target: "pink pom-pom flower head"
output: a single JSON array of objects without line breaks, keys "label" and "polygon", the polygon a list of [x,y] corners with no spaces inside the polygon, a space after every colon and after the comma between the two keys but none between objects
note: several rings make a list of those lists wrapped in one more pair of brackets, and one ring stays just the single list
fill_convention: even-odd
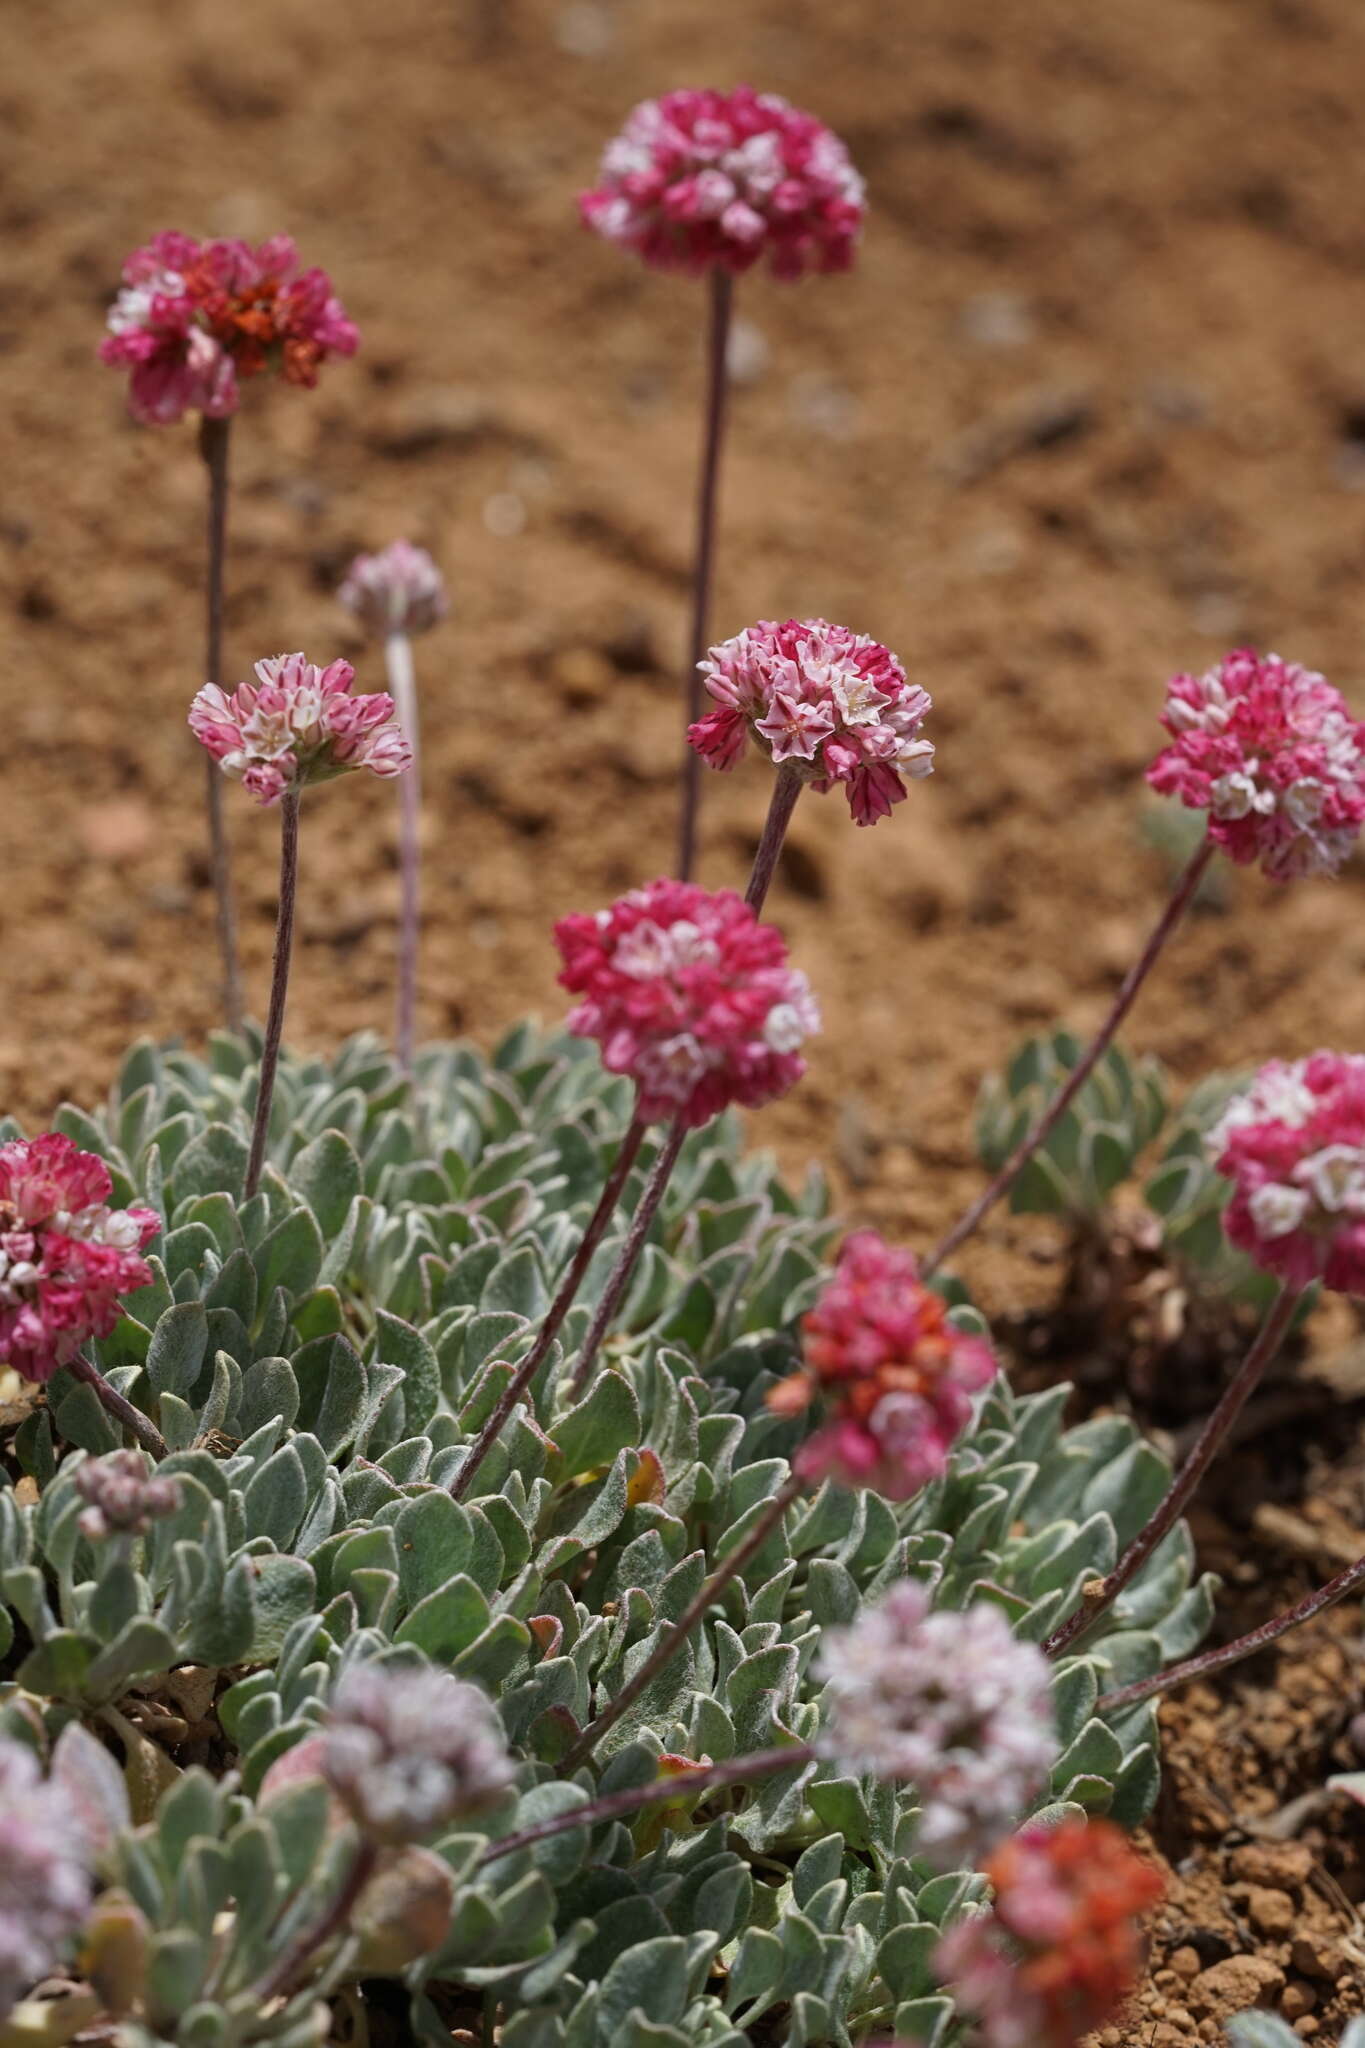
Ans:
[{"label": "pink pom-pom flower head", "polygon": [[940,1940],[934,1961],[939,1974],[954,1987],[959,2005],[976,2019],[983,2048],[1072,2048],[1116,2014],[1136,1984],[1142,1953],[1138,1915],[1159,1903],[1164,1887],[1155,1867],[1136,1854],[1119,1828],[1107,1820],[1068,1819],[1052,1829],[1034,1823],[998,1847],[983,1866],[995,1893],[991,1910],[958,1920]]},{"label": "pink pom-pom flower head", "polygon": [[777,277],[794,280],[809,272],[838,272],[850,267],[864,212],[864,186],[842,142],[821,122],[777,96],[742,86],[730,91],[681,89],[638,105],[604,153],[598,185],[579,199],[584,223],[607,240],[634,251],[653,267],[697,274],[716,267],[738,274],[766,259]]},{"label": "pink pom-pom flower head", "polygon": [[134,417],[144,424],[173,424],[191,410],[216,419],[234,413],[240,401],[239,381],[276,366],[285,381],[311,389],[327,357],[354,355],[360,338],[322,269],[301,270],[293,240],[278,235],[255,247],[239,240],[200,241],[169,230],[134,252],[123,268],[123,284],[109,312],[100,357],[108,365],[130,371],[129,403]]},{"label": "pink pom-pom flower head", "polygon": [[141,1253],[161,1228],[161,1220],[150,1208],[111,1209],[112,1180],[104,1161],[61,1134],[49,1133],[32,1140],[15,1140],[0,1147],[0,1359],[29,1381],[42,1382],[73,1359],[89,1338],[107,1336],[119,1321],[119,1298],[151,1282],[151,1272]]},{"label": "pink pom-pom flower head", "polygon": [[818,1671],[826,1682],[819,1750],[850,1771],[914,1785],[921,1809],[914,1852],[941,1869],[963,1869],[986,1855],[1035,1803],[1060,1752],[1052,1708],[1050,1667],[1039,1647],[1015,1640],[1004,1612],[985,1601],[960,1611],[936,1611],[925,1586],[905,1578],[862,1611],[850,1627],[825,1630]]},{"label": "pink pom-pom flower head", "polygon": [[1248,1092],[1235,1098],[1206,1136],[1206,1148],[1214,1166],[1234,1184],[1223,1218],[1227,1237],[1261,1266],[1297,1290],[1319,1279],[1331,1290],[1365,1296],[1365,1056],[1321,1051],[1295,1063],[1272,1061],[1259,1070]]},{"label": "pink pom-pom flower head", "polygon": [[951,1448],[971,1417],[971,1396],[990,1383],[998,1367],[990,1344],[954,1328],[943,1299],[920,1280],[913,1256],[888,1245],[877,1232],[863,1229],[844,1239],[834,1275],[803,1322],[803,1368],[770,1390],[768,1405],[780,1414],[799,1414],[819,1397],[826,1403],[827,1419],[801,1447],[792,1463],[798,1475],[813,1485],[827,1478],[849,1487],[869,1487],[889,1499],[906,1500],[944,1473]]},{"label": "pink pom-pom flower head", "polygon": [[846,628],[816,619],[778,624],[764,620],[710,650],[700,669],[716,707],[688,729],[690,745],[715,769],[728,770],[737,763],[750,736],[778,764],[793,769],[819,793],[843,785],[851,813],[859,825],[873,824],[906,796],[905,781],[932,773],[934,747],[918,733],[932,700],[922,688],[908,684],[901,664],[883,645]]},{"label": "pink pom-pom flower head", "polygon": [[355,557],[337,595],[370,634],[381,638],[397,632],[411,636],[427,631],[446,616],[449,606],[442,575],[429,553],[400,538],[381,551]]},{"label": "pink pom-pom flower head", "polygon": [[663,878],[627,895],[597,915],[574,914],[559,920],[554,933],[564,963],[560,984],[582,998],[567,1020],[571,1031],[598,1040],[607,1069],[633,1077],[639,1089],[637,1112],[644,1121],[682,1120],[688,1128],[700,1127],[732,1103],[754,1108],[785,1093],[805,1072],[799,1047],[819,1026],[819,1011],[804,975],[789,966],[784,940],[732,891],[709,892],[696,885]]},{"label": "pink pom-pom flower head", "polygon": [[1365,725],[1353,718],[1341,694],[1320,675],[1275,656],[1238,649],[1202,677],[1181,673],[1170,682],[1162,723],[1173,738],[1148,769],[1148,783],[1162,794],[1177,796],[1186,807],[1207,811],[1209,837],[1238,865],[1258,864],[1274,880],[1335,873],[1353,848],[1365,816]]},{"label": "pink pom-pom flower head", "polygon": [[282,794],[362,768],[384,777],[398,776],[410,766],[411,748],[393,717],[393,700],[387,693],[351,694],[354,670],[344,659],[320,668],[297,652],[257,662],[255,683],[245,682],[229,695],[217,684],[204,685],[194,698],[189,715],[190,728],[228,775],[236,777],[262,805],[273,804]]}]

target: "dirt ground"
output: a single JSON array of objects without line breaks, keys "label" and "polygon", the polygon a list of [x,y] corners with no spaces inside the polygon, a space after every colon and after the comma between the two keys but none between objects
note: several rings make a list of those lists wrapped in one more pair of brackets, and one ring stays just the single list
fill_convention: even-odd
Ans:
[{"label": "dirt ground", "polygon": [[[827,1013],[806,1084],[759,1126],[792,1164],[834,1159],[844,1204],[919,1244],[948,1223],[976,1185],[968,1121],[977,1078],[1030,1029],[1096,1021],[1161,900],[1169,869],[1144,832],[1143,780],[1165,677],[1249,641],[1318,666],[1365,710],[1365,125],[1365,14],[1354,0],[839,0],[333,0],[0,1],[0,694],[6,742],[0,833],[0,1103],[39,1121],[62,1095],[92,1100],[135,1033],[201,1035],[216,1021],[215,968],[188,700],[199,680],[202,480],[191,429],[138,429],[93,352],[123,253],[162,225],[256,237],[285,228],[332,273],[365,342],[312,396],[252,386],[235,433],[228,683],[267,652],[358,653],[330,593],[351,552],[405,533],[433,549],[454,586],[454,620],[422,646],[428,842],[424,1030],[487,1037],[521,1010],[558,1011],[549,925],[670,865],[699,374],[700,289],[648,273],[577,229],[572,200],[630,104],[672,84],[754,80],[815,109],[845,136],[871,187],[868,237],[854,274],[793,287],[746,279],[715,612],[718,634],[762,616],[822,613],[883,638],[933,695],[938,774],[874,832],[854,830],[840,798],[804,799],[772,904]],[[1359,1616],[1353,1611],[1168,1711],[1172,1764],[1155,1835],[1175,1874],[1142,2007],[1114,2042],[1204,2040],[1251,1993],[1327,2040],[1362,1997],[1363,1816],[1331,1801],[1268,1847],[1251,1829],[1353,1760],[1349,1728],[1362,1707]],[[1365,865],[1287,890],[1239,874],[1181,936],[1128,1034],[1188,1083],[1211,1068],[1363,1041]],[[1358,1368],[1284,1427],[1252,1438],[1200,1526],[1208,1561],[1230,1571],[1223,1631],[1237,1632],[1359,1551],[1365,1519]],[[291,1035],[311,1047],[388,1018],[397,895],[393,791],[346,785],[310,806]],[[1061,1278],[1046,1228],[992,1221],[962,1266],[988,1307],[1016,1318],[1056,1299]],[[230,792],[248,971],[263,1008],[273,905],[275,821]],[[769,787],[758,762],[707,786],[703,880],[741,880]],[[1314,1326],[1308,1368],[1350,1361],[1357,1323],[1343,1306]],[[1253,1521],[1258,1488],[1298,1524]]]}]

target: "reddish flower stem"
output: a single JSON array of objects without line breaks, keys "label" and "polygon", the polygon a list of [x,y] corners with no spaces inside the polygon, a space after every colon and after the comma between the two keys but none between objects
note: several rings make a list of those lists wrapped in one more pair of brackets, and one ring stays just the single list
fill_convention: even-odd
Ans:
[{"label": "reddish flower stem", "polygon": [[67,1366],[73,1377],[91,1387],[110,1416],[133,1434],[140,1445],[159,1461],[169,1455],[169,1447],[160,1433],[144,1414],[113,1388],[96,1366],[82,1354],[78,1354]]},{"label": "reddish flower stem", "polygon": [[389,633],[385,647],[386,669],[399,723],[410,745],[413,761],[398,779],[400,804],[400,868],[401,896],[399,962],[395,1044],[398,1061],[404,1072],[411,1073],[415,1036],[420,928],[420,797],[419,716],[411,641],[405,632]]},{"label": "reddish flower stem", "polygon": [[[706,652],[713,576],[719,475],[728,383],[727,356],[732,304],[732,280],[729,273],[717,264],[710,272],[703,449],[698,491],[690,637],[690,663],[686,693],[686,718],[689,726],[700,717],[702,706],[702,681],[698,667]],[[702,767],[701,758],[685,739],[678,865],[678,878],[689,880],[694,870]]]},{"label": "reddish flower stem", "polygon": [[802,1481],[791,1473],[755,1524],[702,1587],[674,1626],[666,1633],[627,1684],[586,1728],[563,1760],[561,1768],[566,1774],[585,1762],[602,1736],[606,1735],[667,1664],[714,1603],[764,1543],[802,1491]]},{"label": "reddish flower stem", "polygon": [[378,1849],[365,1840],[358,1847],[336,1896],[315,1921],[305,1928],[281,1955],[254,1989],[253,2001],[262,2008],[277,1999],[289,1997],[298,1987],[310,1958],[343,1928],[360,1896],[373,1875],[378,1861]]},{"label": "reddish flower stem", "polygon": [[1189,1456],[1145,1526],[1131,1541],[1107,1578],[1092,1581],[1085,1591],[1080,1605],[1041,1645],[1046,1655],[1057,1656],[1090,1627],[1138,1573],[1187,1505],[1263,1372],[1278,1351],[1303,1294],[1285,1287],[1276,1297],[1254,1341],[1201,1432]]},{"label": "reddish flower stem", "polygon": [[644,1785],[609,1795],[554,1816],[531,1827],[493,1842],[480,1858],[481,1868],[514,1852],[577,1827],[594,1825],[625,1817],[648,1806],[689,1795],[753,1781],[785,1769],[804,1766],[815,1760],[812,1745],[796,1743],[757,1752],[717,1764],[699,1766]]},{"label": "reddish flower stem", "polygon": [[638,1154],[647,1127],[637,1115],[624,1133],[604,1189],[564,1278],[531,1349],[494,1407],[450,1489],[457,1502],[465,1497],[475,1475],[514,1408],[532,1382],[577,1295],[589,1263],[617,1207],[622,1189]]},{"label": "reddish flower stem", "polygon": [[[227,515],[229,484],[230,419],[201,419],[199,443],[208,481],[205,681],[221,684]],[[242,1029],[243,1013],[234,892],[223,802],[222,773],[215,758],[207,753],[205,763],[211,866],[227,1028],[236,1034]]]},{"label": "reddish flower stem", "polygon": [[1080,1092],[1114,1038],[1153,965],[1190,904],[1216,848],[1206,837],[1184,868],[1139,957],[1121,983],[1109,1013],[1094,1039],[1034,1126],[1023,1137],[993,1179],[921,1265],[926,1279],[972,1235],[986,1214],[1009,1189],[1024,1165],[1037,1152]]},{"label": "reddish flower stem", "polygon": [[796,803],[804,786],[800,777],[790,764],[784,763],[778,769],[767,816],[744,899],[757,916],[761,915]]},{"label": "reddish flower stem", "polygon": [[1138,1681],[1099,1698],[1097,1712],[1118,1711],[1191,1679],[1206,1676],[1240,1662],[1365,1585],[1365,1555],[1332,1579],[1290,1607],[1253,1630],[1222,1647],[1203,1652],[1145,1680]]},{"label": "reddish flower stem", "polygon": [[686,1126],[677,1120],[669,1128],[612,1271],[598,1303],[570,1381],[570,1394],[579,1394],[634,1269],[638,1256],[669,1182],[686,1133]]},{"label": "reddish flower stem", "polygon": [[280,797],[281,845],[279,900],[271,993],[260,1067],[256,1107],[243,1197],[249,1200],[257,1190],[264,1161],[286,1005],[292,950],[297,890],[300,792],[295,788]]}]

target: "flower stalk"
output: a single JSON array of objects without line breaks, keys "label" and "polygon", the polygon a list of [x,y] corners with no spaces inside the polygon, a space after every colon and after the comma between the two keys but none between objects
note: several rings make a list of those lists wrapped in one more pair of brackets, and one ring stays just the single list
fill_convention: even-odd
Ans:
[{"label": "flower stalk", "polygon": [[169,1448],[164,1438],[147,1417],[114,1388],[94,1364],[79,1352],[66,1367],[77,1380],[91,1387],[108,1414],[135,1437],[139,1444],[157,1461],[169,1456]]},{"label": "flower stalk", "polygon": [[569,1383],[571,1396],[580,1393],[621,1300],[672,1175],[688,1126],[680,1117],[670,1127],[647,1182],[618,1257],[598,1303]]},{"label": "flower stalk", "polygon": [[405,631],[392,631],[384,640],[387,675],[399,724],[411,748],[411,763],[399,780],[400,812],[400,932],[395,1047],[400,1067],[411,1074],[414,1047],[420,934],[420,763],[417,696],[411,640]]},{"label": "flower stalk", "polygon": [[1101,1616],[1138,1573],[1187,1506],[1268,1364],[1277,1354],[1302,1298],[1302,1291],[1284,1287],[1274,1301],[1257,1336],[1160,1504],[1106,1577],[1089,1582],[1080,1605],[1042,1644],[1045,1654],[1059,1656]]},{"label": "flower stalk", "polygon": [[[797,801],[803,788],[802,779],[795,769],[785,763],[779,766],[764,827],[745,894],[745,901],[757,916],[761,915]],[[692,759],[697,762],[701,758],[693,753]]]},{"label": "flower stalk", "polygon": [[805,1766],[815,1761],[815,1751],[810,1744],[792,1743],[715,1764],[702,1765],[574,1807],[533,1826],[493,1842],[480,1858],[480,1869],[515,1852],[572,1829],[624,1818],[649,1806],[734,1785],[751,1783],[782,1770]]},{"label": "flower stalk", "polygon": [[288,790],[280,797],[281,841],[279,898],[271,993],[259,1075],[257,1097],[244,1192],[247,1201],[256,1193],[264,1162],[285,1013],[292,952],[297,891],[300,794],[297,788]]},{"label": "flower stalk", "polygon": [[474,1477],[516,1405],[532,1383],[577,1296],[589,1263],[616,1209],[623,1186],[639,1152],[647,1126],[637,1115],[625,1131],[606,1183],[572,1261],[531,1348],[491,1412],[450,1489],[457,1502],[466,1497]]},{"label": "flower stalk", "polygon": [[[706,652],[714,570],[720,465],[726,415],[728,383],[727,358],[733,298],[732,276],[719,262],[710,268],[702,456],[698,486],[685,722],[688,728],[699,718],[703,701],[700,665]],[[685,740],[682,782],[682,801],[677,878],[691,880],[695,865],[702,762],[698,755]]]},{"label": "flower stalk", "polygon": [[1157,1674],[1102,1696],[1097,1703],[1098,1712],[1116,1712],[1196,1678],[1207,1677],[1246,1659],[1365,1586],[1365,1555],[1329,1581],[1252,1631],[1223,1646],[1200,1653]]},{"label": "flower stalk", "polygon": [[262,2007],[290,1996],[299,1987],[310,1959],[344,1928],[357,1902],[376,1869],[380,1850],[373,1842],[363,1838],[357,1846],[342,1881],[333,1899],[317,1918],[304,1928],[255,1987],[254,2001]]},{"label": "flower stalk", "polygon": [[801,1477],[792,1472],[751,1529],[698,1592],[681,1617],[663,1637],[623,1689],[584,1730],[563,1761],[562,1769],[567,1773],[585,1762],[601,1738],[616,1724],[666,1666],[712,1606],[769,1537],[803,1490]]},{"label": "flower stalk", "polygon": [[[205,680],[213,684],[221,679],[229,469],[230,418],[204,416],[200,422],[199,448],[207,473],[207,552]],[[215,760],[207,755],[205,765],[211,867],[227,1029],[236,1034],[242,1029],[243,1013],[235,902],[221,780]]]},{"label": "flower stalk", "polygon": [[1110,1010],[1094,1039],[1039,1119],[1023,1137],[992,1180],[924,1261],[921,1272],[928,1278],[968,1239],[1000,1198],[1007,1193],[1025,1164],[1044,1144],[1084,1086],[1114,1038],[1154,964],[1191,903],[1216,849],[1214,842],[1206,836],[1184,868],[1139,957],[1123,979]]}]

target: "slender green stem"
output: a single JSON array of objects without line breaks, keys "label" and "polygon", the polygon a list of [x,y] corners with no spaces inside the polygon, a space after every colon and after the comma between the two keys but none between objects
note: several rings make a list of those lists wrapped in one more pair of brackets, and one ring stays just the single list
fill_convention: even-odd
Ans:
[{"label": "slender green stem", "polygon": [[[229,482],[230,419],[203,419],[200,426],[200,452],[206,467],[208,483],[205,681],[221,684],[227,517]],[[206,796],[216,920],[223,983],[224,1012],[229,1031],[241,1031],[243,1014],[235,903],[223,800],[223,777],[215,757],[205,754]]]},{"label": "slender green stem", "polygon": [[799,775],[788,763],[779,767],[764,828],[744,898],[757,917],[761,914],[778,861],[791,817],[804,785]]},{"label": "slender green stem", "polygon": [[1365,1555],[1330,1581],[1252,1631],[1223,1646],[1203,1652],[1145,1680],[1138,1681],[1101,1697],[1096,1708],[1100,1712],[1118,1711],[1195,1678],[1201,1678],[1238,1663],[1365,1586]]},{"label": "slender green stem", "polygon": [[254,2002],[263,2007],[277,1999],[289,1997],[299,1986],[311,1958],[343,1928],[361,1894],[373,1875],[378,1861],[378,1849],[371,1843],[363,1840],[358,1846],[337,1894],[316,1920],[306,1927],[283,1952],[253,1990]]},{"label": "slender green stem", "polygon": [[638,1154],[647,1126],[636,1116],[626,1130],[599,1201],[533,1345],[491,1412],[450,1489],[456,1501],[466,1497],[475,1474],[496,1441],[511,1412],[532,1382],[577,1295],[593,1255],[617,1207],[622,1188]]},{"label": "slender green stem", "polygon": [[1273,1303],[1255,1339],[1158,1507],[1129,1545],[1108,1577],[1091,1581],[1084,1590],[1080,1606],[1041,1645],[1046,1655],[1059,1656],[1102,1615],[1140,1570],[1185,1509],[1265,1369],[1279,1349],[1303,1294],[1285,1286]]},{"label": "slender green stem", "polygon": [[[699,477],[686,702],[687,725],[697,722],[702,710],[702,685],[699,666],[706,652],[714,566],[719,474],[728,387],[727,355],[732,307],[732,278],[717,265],[710,271],[702,463]],[[702,759],[685,739],[678,865],[679,879],[690,880],[695,865]]]},{"label": "slender green stem", "polygon": [[419,713],[411,641],[405,632],[388,634],[385,646],[386,667],[398,721],[412,750],[411,766],[398,778],[400,806],[400,868],[401,896],[399,962],[395,1042],[398,1061],[405,1072],[411,1072],[415,1039],[420,931],[420,807]]},{"label": "slender green stem", "polygon": [[1044,1143],[1084,1086],[1116,1034],[1153,965],[1190,904],[1215,850],[1213,842],[1206,837],[1184,868],[1163,911],[1138,958],[1122,982],[1110,1010],[1094,1039],[1037,1121],[1021,1139],[992,1180],[922,1263],[923,1277],[928,1278],[970,1237],[995,1203],[1009,1190],[1021,1169]]},{"label": "slender green stem", "polygon": [[617,1260],[599,1300],[570,1381],[570,1392],[575,1395],[582,1389],[602,1341],[617,1310],[674,1169],[687,1129],[679,1119],[671,1125],[642,1194]]},{"label": "slender green stem", "polygon": [[586,1728],[563,1760],[562,1770],[569,1773],[585,1761],[600,1740],[622,1717],[670,1661],[716,1601],[765,1542],[802,1491],[802,1482],[792,1473],[754,1525],[698,1592],[678,1621],[662,1638],[625,1686]]},{"label": "slender green stem", "polygon": [[257,1098],[244,1193],[247,1200],[256,1192],[264,1162],[287,999],[297,896],[299,825],[301,800],[298,790],[290,790],[280,798],[281,844],[279,899],[271,993],[259,1075]]},{"label": "slender green stem", "polygon": [[143,1413],[113,1388],[96,1366],[81,1353],[68,1363],[67,1368],[76,1379],[91,1387],[110,1416],[134,1435],[140,1445],[159,1461],[169,1455],[169,1447],[161,1434]]},{"label": "slender green stem", "polygon": [[568,1830],[623,1818],[648,1806],[733,1785],[749,1783],[782,1770],[805,1766],[814,1761],[815,1752],[810,1744],[789,1744],[712,1765],[703,1765],[569,1809],[541,1823],[493,1842],[480,1858],[480,1867]]}]

